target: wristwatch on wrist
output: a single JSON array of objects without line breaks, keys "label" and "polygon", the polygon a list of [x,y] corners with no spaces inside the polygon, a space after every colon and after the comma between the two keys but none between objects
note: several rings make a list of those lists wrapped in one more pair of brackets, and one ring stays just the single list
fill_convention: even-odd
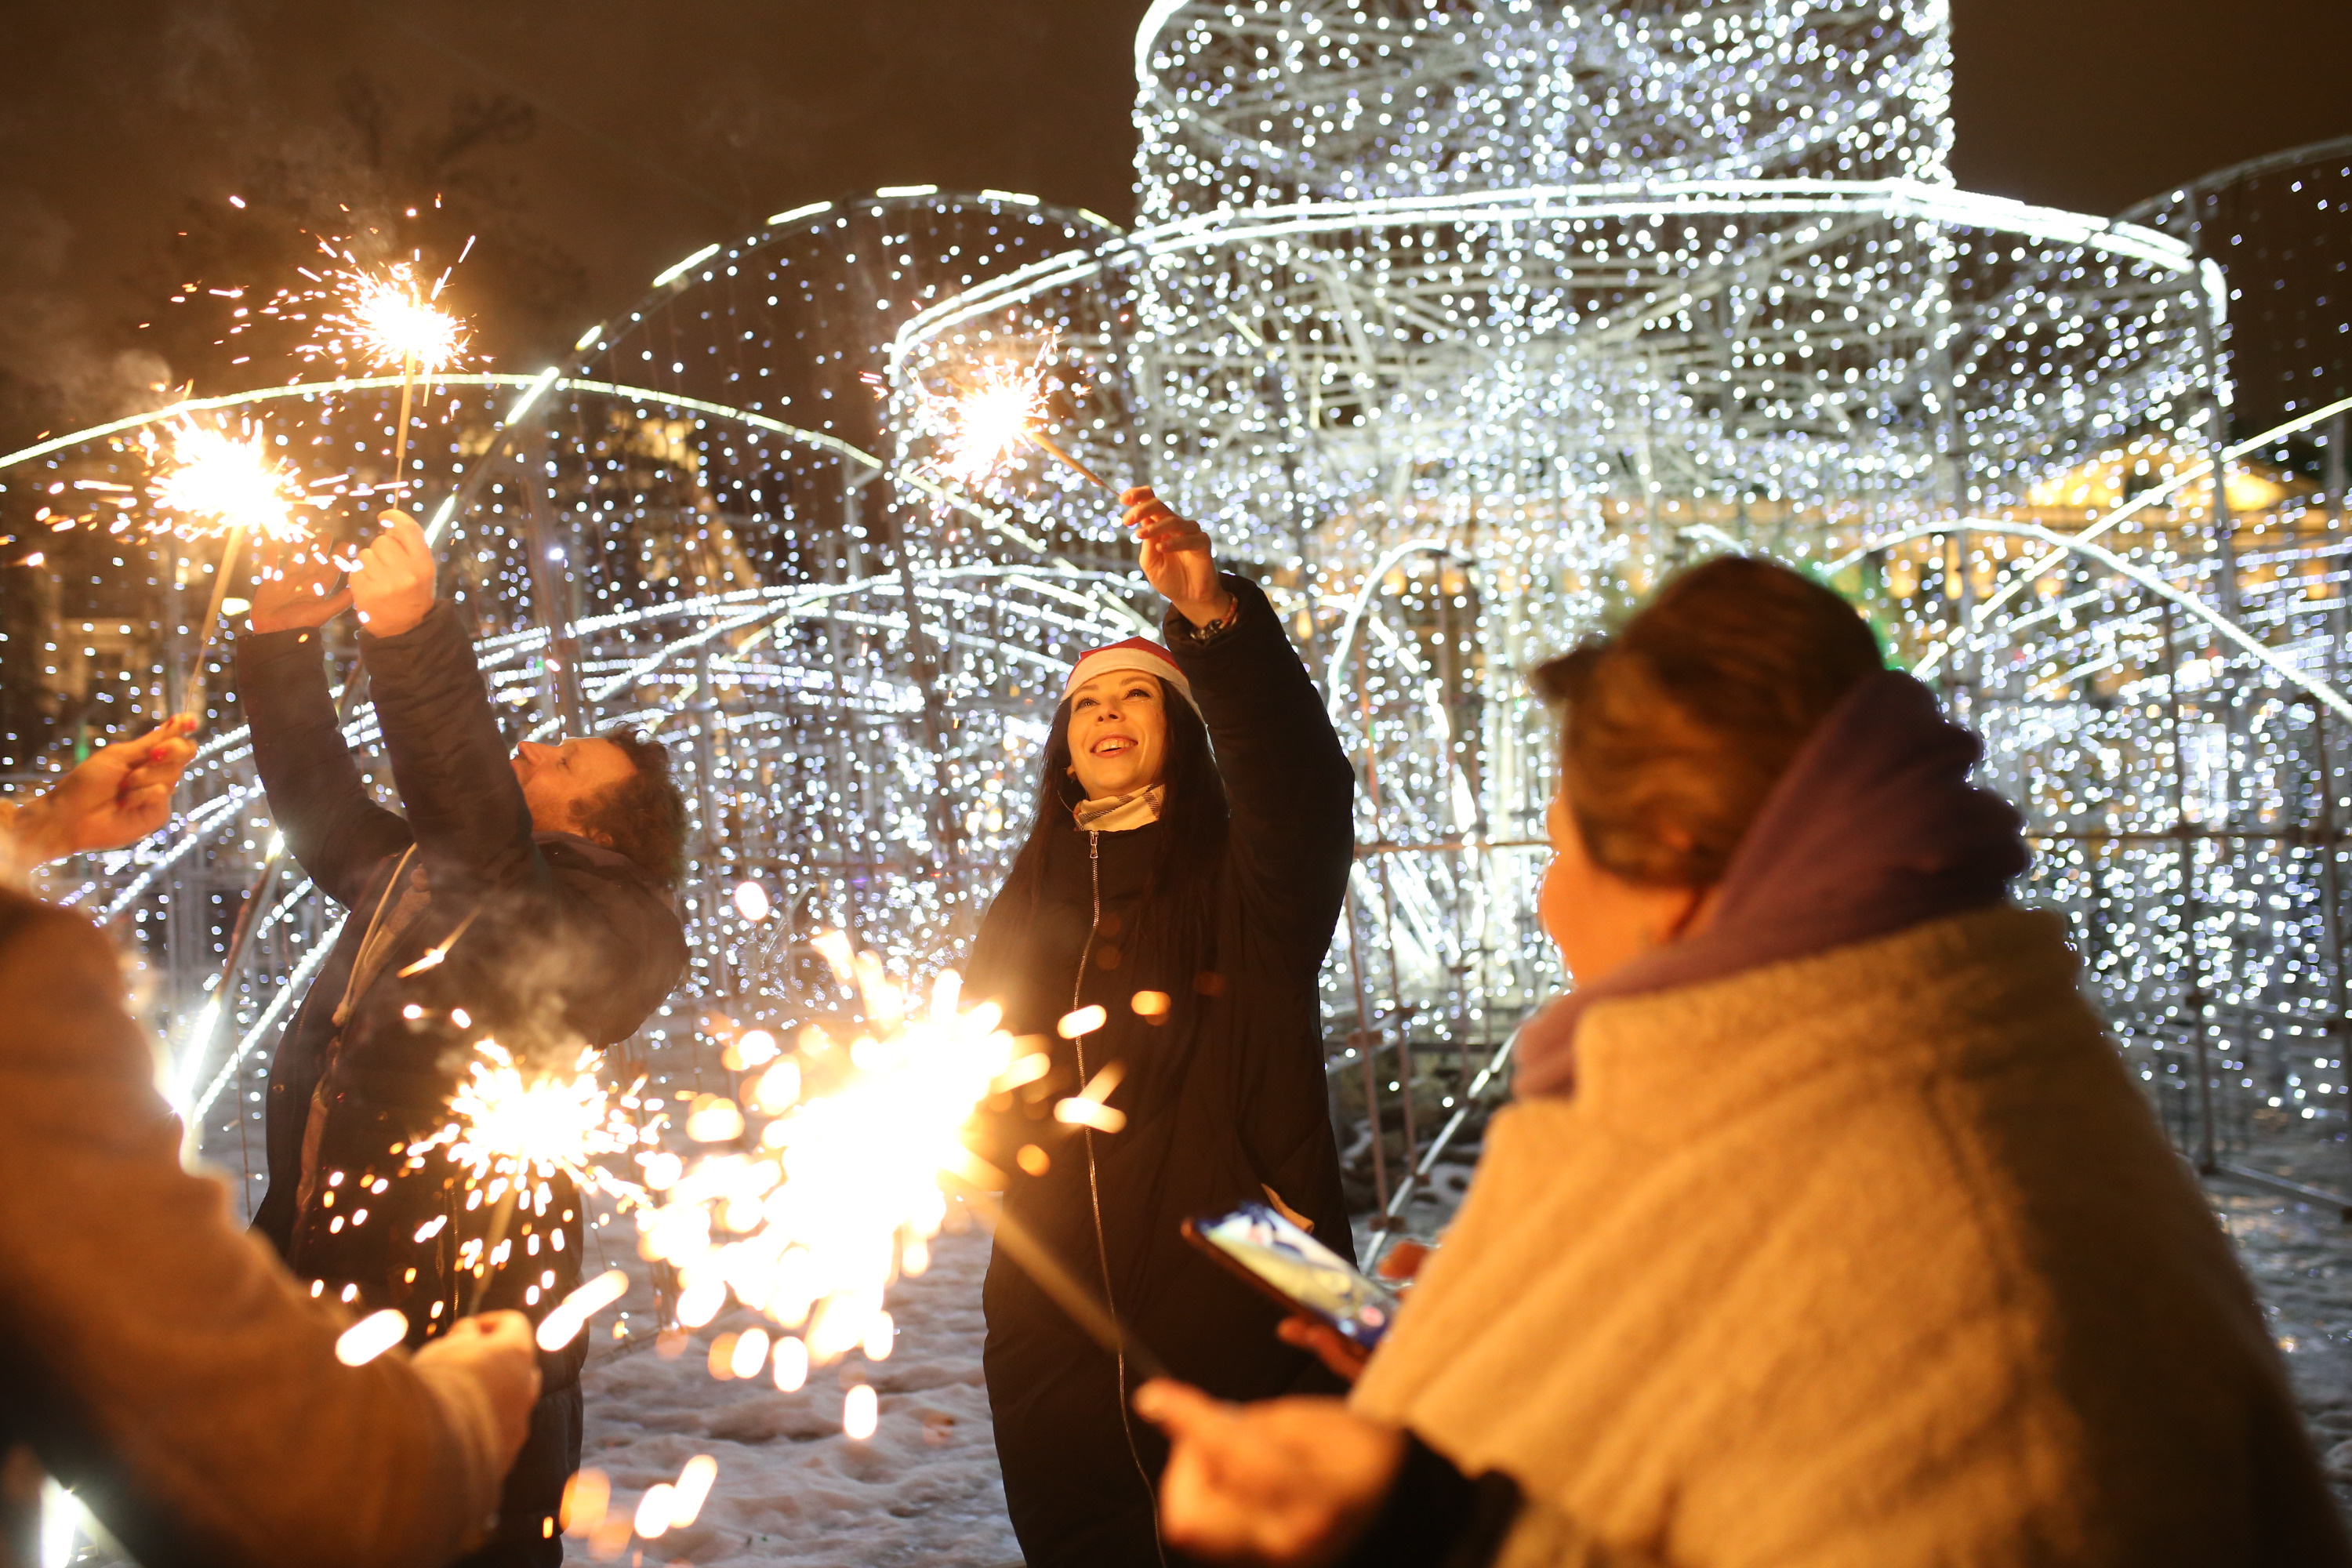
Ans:
[{"label": "wristwatch on wrist", "polygon": [[1239,598],[1229,594],[1228,597],[1231,607],[1225,614],[1205,624],[1193,624],[1187,619],[1185,623],[1190,639],[1197,643],[1204,643],[1220,637],[1231,629],[1239,618],[1241,608]]}]

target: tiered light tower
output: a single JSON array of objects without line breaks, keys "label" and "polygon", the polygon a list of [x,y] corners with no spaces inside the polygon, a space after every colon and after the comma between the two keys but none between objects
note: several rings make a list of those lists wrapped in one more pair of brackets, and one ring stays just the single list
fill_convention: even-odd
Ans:
[{"label": "tiered light tower", "polygon": [[[2240,465],[2226,500],[2204,478],[2227,437],[2223,279],[2171,234],[1958,191],[1948,174],[1949,20],[1942,5],[1429,3],[1406,0],[1167,0],[1138,34],[1140,229],[1032,266],[929,308],[898,334],[894,364],[909,380],[1056,331],[1108,367],[1129,417],[1076,432],[1085,460],[1140,469],[1282,584],[1361,763],[1363,863],[1328,995],[1381,1063],[1368,1088],[1420,1082],[1424,1102],[1395,1116],[1410,1152],[1553,976],[1530,903],[1550,742],[1518,679],[1675,565],[1726,548],[1767,552],[1826,574],[1995,743],[1991,775],[2031,810],[2043,855],[2029,896],[2073,914],[2103,999],[2188,1142],[2210,1153],[2242,1134],[2252,1110],[2318,1110],[2340,1086],[2341,963],[2310,898],[2336,855],[2286,843],[2314,819],[2315,714],[2352,714],[2327,681],[2336,524]],[[2262,540],[2300,527],[2278,589]]]}]

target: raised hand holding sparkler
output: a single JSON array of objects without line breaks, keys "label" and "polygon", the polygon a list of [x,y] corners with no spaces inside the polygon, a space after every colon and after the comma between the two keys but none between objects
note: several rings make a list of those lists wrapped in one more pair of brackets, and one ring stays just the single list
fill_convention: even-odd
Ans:
[{"label": "raised hand holding sparkler", "polygon": [[266,542],[257,552],[258,564],[248,616],[248,628],[257,633],[320,627],[352,606],[351,590],[334,587],[338,572],[333,563],[312,549]]},{"label": "raised hand holding sparkler", "polygon": [[433,551],[420,524],[403,511],[386,511],[381,517],[385,531],[362,551],[349,577],[351,600],[363,626],[377,637],[396,637],[415,627],[429,613],[435,601],[436,571]]},{"label": "raised hand holding sparkler", "polygon": [[1139,548],[1139,564],[1149,583],[1198,628],[1230,622],[1237,604],[1220,578],[1207,534],[1198,524],[1176,514],[1149,487],[1136,487],[1122,493],[1119,499],[1127,509],[1121,523],[1132,530]]}]

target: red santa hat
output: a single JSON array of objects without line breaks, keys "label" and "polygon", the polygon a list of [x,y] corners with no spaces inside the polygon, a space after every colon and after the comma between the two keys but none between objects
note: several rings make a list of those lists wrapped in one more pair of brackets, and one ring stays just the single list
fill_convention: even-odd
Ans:
[{"label": "red santa hat", "polygon": [[1062,696],[1065,701],[1079,685],[1098,676],[1118,670],[1135,670],[1148,673],[1169,682],[1198,714],[1199,709],[1187,679],[1165,647],[1154,641],[1139,637],[1090,650],[1080,658],[1066,681]]}]

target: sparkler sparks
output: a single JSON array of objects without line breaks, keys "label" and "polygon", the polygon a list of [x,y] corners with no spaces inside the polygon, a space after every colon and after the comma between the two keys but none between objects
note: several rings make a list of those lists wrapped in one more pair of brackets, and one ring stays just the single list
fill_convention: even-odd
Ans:
[{"label": "sparkler sparks", "polygon": [[294,543],[308,537],[308,526],[297,517],[298,509],[313,503],[292,468],[270,456],[265,431],[257,424],[243,423],[235,433],[184,416],[167,428],[168,449],[157,452],[158,468],[147,489],[152,506],[177,520],[170,531],[190,541],[221,536],[240,529],[271,541]]},{"label": "sparkler sparks", "polygon": [[429,1150],[442,1148],[478,1183],[503,1176],[511,1188],[563,1173],[583,1186],[597,1186],[628,1199],[638,1196],[635,1187],[616,1177],[599,1162],[625,1152],[657,1135],[656,1129],[639,1130],[597,1080],[593,1049],[583,1047],[567,1073],[529,1071],[493,1039],[477,1045],[477,1058],[450,1102],[451,1120],[434,1133],[408,1146],[409,1167],[420,1169]]},{"label": "sparkler sparks", "polygon": [[387,1308],[365,1317],[344,1331],[336,1341],[335,1354],[342,1364],[354,1367],[367,1364],[404,1341],[409,1330],[408,1319],[398,1309]]},{"label": "sparkler sparks", "polygon": [[[914,1015],[901,994],[868,996],[868,1017],[902,1017],[902,1023],[862,1035],[845,1049],[819,1039],[812,1061],[779,1060],[751,1089],[755,1104],[776,1112],[758,1135],[757,1152],[707,1154],[668,1184],[661,1204],[640,1210],[641,1252],[677,1266],[682,1282],[678,1320],[688,1328],[711,1321],[730,1295],[801,1338],[774,1341],[777,1373],[788,1380],[803,1360],[820,1365],[858,1348],[887,1345],[882,1294],[892,1278],[919,1269],[949,1209],[942,1176],[992,1187],[1000,1179],[964,1148],[963,1133],[980,1101],[994,1090],[1021,1056],[992,1005],[961,1013],[957,985],[950,975],[935,987],[927,1011]],[[785,1076],[781,1090],[797,1089],[804,1074],[824,1087],[805,1099],[768,1092],[772,1077]],[[862,990],[887,987],[868,963],[855,965]]]},{"label": "sparkler sparks", "polygon": [[[636,1218],[641,1256],[677,1270],[677,1323],[689,1330],[709,1324],[731,1298],[774,1325],[725,1336],[711,1348],[714,1373],[748,1379],[770,1371],[779,1388],[800,1387],[810,1371],[860,1350],[872,1361],[888,1356],[895,1335],[884,1292],[898,1277],[923,1273],[957,1184],[993,1191],[1004,1177],[969,1152],[964,1137],[982,1100],[1042,1078],[1045,1062],[1003,1030],[994,1003],[962,1011],[957,977],[945,973],[919,1008],[871,953],[857,953],[835,932],[816,944],[861,1002],[867,1026],[845,1045],[812,1027],[787,1056],[765,1035],[742,1104],[705,1094],[683,1104],[682,1131],[710,1149],[689,1161],[656,1145],[659,1127],[637,1130],[594,1079],[593,1053],[583,1050],[568,1071],[528,1075],[505,1048],[484,1041],[442,1129],[410,1147],[413,1167],[436,1147],[490,1188],[485,1196],[507,1205],[526,1183],[561,1172],[614,1194]],[[591,1314],[618,1297],[616,1275],[578,1289],[545,1321],[541,1342],[570,1341]],[[1118,1079],[1104,1073],[1080,1095],[1088,1125],[1109,1131],[1120,1119],[1103,1104]],[[852,1436],[870,1436],[879,1414],[870,1394],[844,1406]],[[604,1162],[631,1159],[641,1182],[616,1177]],[[494,1242],[462,1258],[498,1263]]]},{"label": "sparkler sparks", "polygon": [[975,492],[982,489],[1007,467],[1024,444],[1045,451],[1102,489],[1116,488],[1069,456],[1043,431],[1050,417],[1050,393],[1045,379],[1058,342],[1055,334],[1048,333],[1028,366],[992,362],[981,366],[970,385],[950,396],[919,386],[919,424],[929,427],[938,446],[931,466],[944,478]]},{"label": "sparkler sparks", "polygon": [[1024,368],[997,363],[983,366],[973,386],[952,399],[942,399],[926,392],[926,407],[935,406],[945,426],[936,463],[942,476],[974,490],[982,487],[1010,462],[1034,426],[1047,416],[1047,400],[1041,361]]},{"label": "sparkler sparks", "polygon": [[466,323],[436,303],[447,280],[446,273],[427,286],[419,279],[413,262],[396,261],[376,271],[351,266],[339,272],[340,308],[326,313],[321,323],[329,334],[320,346],[330,352],[354,353],[380,368],[429,376],[457,363],[467,348],[470,335]]},{"label": "sparkler sparks", "polygon": [[[798,1055],[779,1058],[745,1089],[746,1100],[765,1121],[755,1133],[733,1102],[698,1097],[687,1124],[740,1146],[706,1153],[688,1165],[666,1153],[639,1154],[646,1185],[661,1197],[635,1206],[643,1256],[675,1266],[681,1284],[677,1319],[687,1329],[709,1323],[731,1297],[773,1324],[722,1338],[711,1362],[722,1376],[751,1378],[770,1370],[778,1388],[800,1387],[810,1371],[860,1349],[875,1360],[888,1355],[894,1331],[883,1296],[893,1279],[928,1267],[929,1243],[947,1219],[953,1184],[996,1188],[1003,1177],[968,1152],[963,1136],[982,1100],[1005,1086],[1036,1077],[1031,1057],[1003,1031],[992,1003],[961,1012],[959,982],[946,974],[919,1009],[873,960],[835,936],[818,946],[861,994],[869,1027],[845,1047],[817,1031],[803,1031]],[[879,1415],[870,1394],[844,1407],[853,1437],[869,1436]]]},{"label": "sparkler sparks", "polygon": [[540,1321],[535,1339],[541,1349],[551,1352],[561,1350],[581,1332],[589,1320],[596,1312],[620,1300],[627,1292],[627,1276],[620,1269],[611,1269],[574,1289]]}]

